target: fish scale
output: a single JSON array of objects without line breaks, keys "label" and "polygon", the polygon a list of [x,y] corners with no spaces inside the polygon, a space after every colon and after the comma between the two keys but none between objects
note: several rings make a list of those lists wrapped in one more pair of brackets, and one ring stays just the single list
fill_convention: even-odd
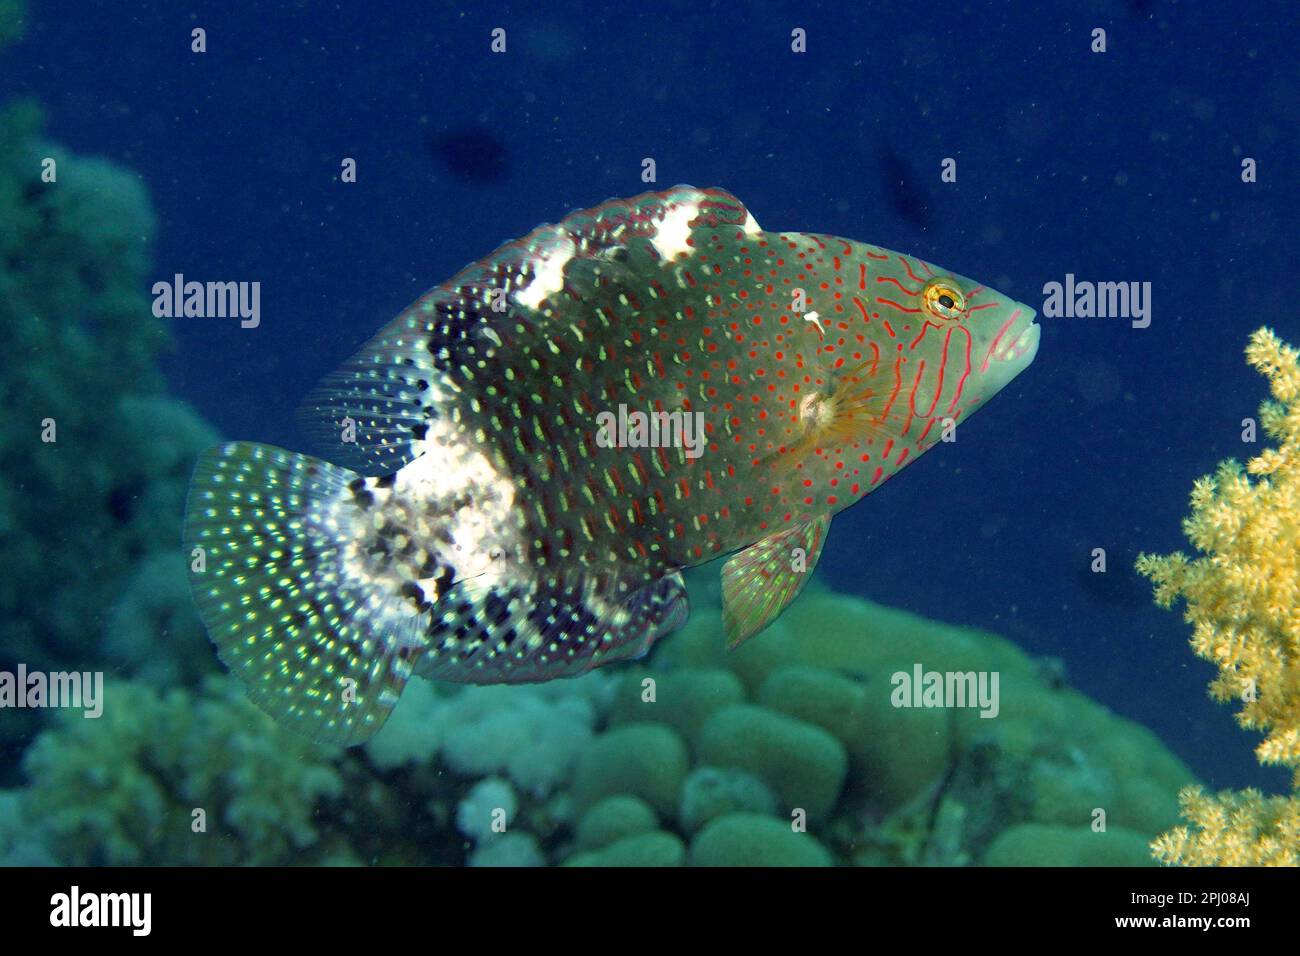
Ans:
[{"label": "fish scale", "polygon": [[[471,683],[549,680],[642,653],[687,618],[681,569],[736,551],[723,567],[723,620],[731,645],[759,632],[793,600],[815,566],[832,518],[931,447],[1032,361],[1039,340],[1032,309],[917,258],[829,235],[763,231],[739,199],[722,190],[682,186],[582,210],[502,247],[412,303],[310,397],[301,415],[337,466],[244,442],[209,451],[196,473],[187,514],[186,541],[209,556],[207,568],[190,576],[202,611],[224,660],[249,683],[259,704],[317,737],[352,743],[374,732],[412,672]],[[244,502],[219,480],[233,472],[247,485],[284,483],[284,475],[329,475],[253,522],[229,521]],[[645,428],[609,433],[614,415],[664,422],[669,441],[648,441]],[[299,570],[291,577],[273,575],[287,561]],[[689,443],[687,423],[702,429]]]}]

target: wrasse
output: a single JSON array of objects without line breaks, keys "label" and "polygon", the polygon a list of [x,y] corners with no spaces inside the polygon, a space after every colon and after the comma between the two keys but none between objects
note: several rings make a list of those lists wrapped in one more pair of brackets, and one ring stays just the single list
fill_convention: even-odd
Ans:
[{"label": "wrasse", "polygon": [[350,744],[366,739],[384,722],[411,674],[471,683],[545,681],[642,654],[688,617],[682,569],[731,553],[722,570],[725,631],[732,647],[764,628],[795,598],[816,564],[831,518],[917,458],[1033,361],[1040,335],[1033,309],[922,260],[830,235],[764,232],[738,199],[723,190],[681,186],[579,211],[504,246],[416,300],[308,398],[302,416],[335,463],[259,444],[234,441],[204,453],[191,483],[185,526],[193,593],[218,652],[263,709],[315,738]]}]

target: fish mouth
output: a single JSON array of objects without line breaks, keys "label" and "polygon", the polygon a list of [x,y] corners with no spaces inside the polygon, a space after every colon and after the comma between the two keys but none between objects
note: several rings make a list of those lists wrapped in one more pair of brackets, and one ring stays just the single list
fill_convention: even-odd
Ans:
[{"label": "fish mouth", "polygon": [[1010,330],[1013,334],[1002,335],[991,350],[991,358],[997,362],[1014,362],[1022,367],[1031,363],[1036,355],[1042,328],[1035,323],[1036,311],[1019,303],[1012,315],[1012,321],[1018,325],[1024,323],[1018,332]]}]

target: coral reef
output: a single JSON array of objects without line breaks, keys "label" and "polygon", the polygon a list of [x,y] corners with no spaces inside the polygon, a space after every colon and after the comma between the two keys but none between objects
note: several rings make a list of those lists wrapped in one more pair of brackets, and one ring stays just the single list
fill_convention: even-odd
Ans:
[{"label": "coral reef", "polygon": [[[212,657],[199,633],[177,553],[184,493],[195,454],[216,438],[189,408],[164,396],[156,357],[168,344],[167,328],[152,313],[146,296],[149,241],[155,227],[151,205],[138,178],[105,161],[74,156],[42,141],[39,109],[21,101],[0,111],[0,296],[0,351],[11,358],[0,372],[0,400],[8,411],[0,425],[0,544],[6,556],[6,574],[0,578],[0,618],[5,621],[0,660],[46,670],[104,665],[149,666],[159,680],[192,679],[212,667]],[[126,589],[129,623],[103,642],[105,617]],[[168,639],[138,627],[140,615],[168,618]]]},{"label": "coral reef", "polygon": [[658,824],[657,815],[652,807],[640,798],[624,795],[606,798],[594,805],[582,816],[577,826],[576,845],[578,849],[593,849],[608,846],[626,837],[636,836],[655,830]]},{"label": "coral reef", "polygon": [[[723,837],[765,820],[748,860],[772,861],[787,846],[792,859],[812,860],[805,848],[829,862],[867,864],[1031,863],[1045,855],[1021,842],[1006,842],[990,857],[992,844],[1003,832],[1027,823],[1051,828],[1064,855],[1093,863],[1133,864],[1133,839],[1144,841],[1177,819],[1177,792],[1192,776],[1148,731],[1110,714],[1104,707],[1042,675],[1044,670],[1009,643],[993,635],[944,625],[812,586],[763,636],[727,654],[715,609],[700,606],[684,630],[662,642],[650,660],[626,669],[607,717],[611,727],[595,744],[624,728],[658,723],[677,734],[689,751],[692,769],[684,779],[673,817],[660,812],[659,825],[690,841],[689,861],[736,859]],[[981,718],[976,708],[900,708],[894,703],[892,675],[911,672],[918,662],[932,672],[998,671],[1001,707],[996,719]],[[727,825],[710,837],[702,857],[694,844],[722,820]],[[769,841],[772,823],[802,842]],[[635,793],[645,782],[619,780],[624,793]]]},{"label": "coral reef", "polygon": [[590,741],[597,718],[609,696],[612,676],[600,671],[572,680],[520,688],[505,686],[434,687],[423,681],[413,682],[387,725],[365,746],[371,758],[380,767],[389,768],[424,764],[438,756],[454,774],[470,779],[501,773],[522,792],[544,799],[570,776],[578,756]]},{"label": "coral reef", "polygon": [[85,720],[78,711],[59,711],[55,727],[42,733],[25,755],[24,767],[31,784],[21,795],[23,816],[29,829],[59,862],[74,865],[182,864],[247,864],[284,862],[322,844],[316,803],[341,794],[345,775],[333,764],[336,754],[280,729],[245,700],[241,690],[228,680],[213,678],[198,695],[177,688],[164,694],[143,683],[107,685],[103,717]]},{"label": "coral reef", "polygon": [[[69,863],[186,862],[640,866],[709,865],[1131,864],[1152,859],[1134,850],[1177,821],[1177,791],[1192,778],[1152,735],[1052,680],[1011,645],[992,635],[946,626],[815,587],[762,637],[728,654],[717,609],[705,607],[647,661],[574,679],[511,687],[457,687],[413,681],[386,727],[367,746],[340,753],[299,738],[256,711],[230,678],[209,678],[200,690],[157,691],[141,679],[110,686],[102,720],[64,716],[32,745],[24,762],[30,784],[17,793],[25,840],[4,839],[6,802],[0,799],[0,853]],[[997,670],[1001,677],[1000,714],[987,720],[970,708],[911,709],[892,706],[889,674],[909,671],[917,660],[934,670]],[[206,832],[191,832],[194,809],[206,810]]]},{"label": "coral reef", "polygon": [[[1265,328],[1253,333],[1246,354],[1248,363],[1268,378],[1272,397],[1259,410],[1263,431],[1277,443],[1242,466],[1233,460],[1223,462],[1214,476],[1196,481],[1183,531],[1199,555],[1140,556],[1136,568],[1154,582],[1156,603],[1168,608],[1179,597],[1186,602],[1186,620],[1194,626],[1191,644],[1196,654],[1221,669],[1209,692],[1219,702],[1241,701],[1238,724],[1266,735],[1255,751],[1261,763],[1291,768],[1293,789],[1300,791],[1300,576],[1300,354]],[[1152,849],[1162,862],[1198,865],[1275,863],[1295,865],[1300,859],[1300,794],[1267,799],[1252,791],[1211,796],[1196,788],[1181,795],[1188,826],[1179,827],[1157,840]]]},{"label": "coral reef", "polygon": [[720,817],[708,824],[691,843],[690,861],[693,866],[781,866],[820,867],[832,865],[830,853],[814,838],[793,830],[783,821],[764,815],[748,813],[731,813]]},{"label": "coral reef", "polygon": [[1148,837],[1119,826],[1098,835],[1086,829],[1035,823],[1024,823],[1008,828],[997,837],[985,852],[984,863],[991,866],[1142,866],[1150,863]]},{"label": "coral reef", "polygon": [[673,834],[662,831],[653,831],[623,838],[597,850],[573,854],[565,861],[565,865],[574,866],[628,867],[668,867],[684,865],[687,850],[681,840]]}]

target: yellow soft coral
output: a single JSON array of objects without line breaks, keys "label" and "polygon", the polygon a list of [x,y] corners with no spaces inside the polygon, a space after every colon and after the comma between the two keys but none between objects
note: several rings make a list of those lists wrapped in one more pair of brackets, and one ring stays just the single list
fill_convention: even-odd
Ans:
[{"label": "yellow soft coral", "polygon": [[[1255,752],[1262,763],[1292,767],[1294,787],[1300,790],[1300,353],[1265,328],[1254,332],[1246,352],[1248,362],[1268,378],[1273,398],[1261,407],[1260,422],[1265,433],[1278,444],[1242,466],[1232,460],[1221,464],[1216,474],[1196,481],[1191,496],[1191,513],[1184,523],[1185,533],[1200,557],[1140,555],[1137,568],[1154,582],[1156,602],[1167,608],[1179,596],[1187,602],[1186,618],[1194,627],[1191,643],[1196,653],[1221,669],[1209,692],[1217,701],[1242,701],[1238,723],[1267,735]],[[1178,827],[1152,844],[1157,858],[1165,862],[1195,865],[1236,864],[1297,864],[1300,860],[1300,796],[1265,798],[1253,790],[1212,796],[1191,787],[1181,795],[1189,827]]]},{"label": "yellow soft coral", "polygon": [[1216,795],[1205,793],[1201,787],[1188,787],[1180,795],[1181,810],[1188,823],[1158,837],[1151,845],[1156,859],[1167,864],[1210,866],[1300,866],[1300,801],[1294,797],[1265,797],[1253,788],[1239,793],[1229,791]]}]

